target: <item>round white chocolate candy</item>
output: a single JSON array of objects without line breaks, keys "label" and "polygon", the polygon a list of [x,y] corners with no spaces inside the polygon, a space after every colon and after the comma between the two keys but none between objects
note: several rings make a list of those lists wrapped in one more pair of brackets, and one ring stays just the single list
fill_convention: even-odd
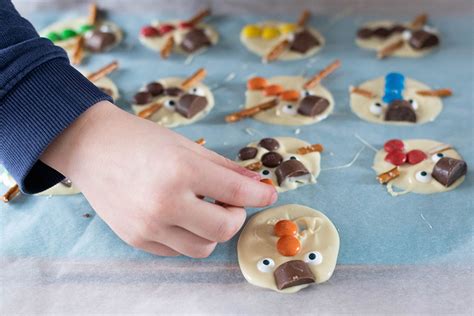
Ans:
[{"label": "round white chocolate candy", "polygon": [[[364,49],[378,51],[401,39],[405,40],[403,46],[392,53],[391,56],[415,58],[424,56],[438,47],[438,45],[419,49],[415,49],[408,43],[412,35],[412,31],[409,28],[409,23],[398,23],[388,20],[381,20],[379,21],[374,21],[364,24],[360,29],[368,28],[374,30],[378,28],[387,30],[387,36],[374,36],[374,35],[364,38],[357,36],[355,41],[358,46]],[[437,36],[437,32],[431,28],[425,28],[423,29]],[[404,30],[397,31],[395,32],[391,31],[394,27],[407,28]]]},{"label": "round white chocolate candy", "polygon": [[389,106],[383,102],[385,83],[384,76],[361,83],[358,87],[372,93],[376,97],[370,98],[356,93],[350,92],[350,103],[352,111],[360,118],[366,121],[374,123],[400,125],[405,125],[422,124],[433,121],[442,112],[443,104],[441,98],[436,96],[424,96],[417,94],[417,91],[426,90],[433,90],[425,84],[410,78],[405,78],[405,86],[402,93],[403,99],[409,102],[414,110],[416,115],[416,123],[405,121],[389,121],[385,120],[385,114]]},{"label": "round white chocolate candy", "polygon": [[[463,175],[458,178],[451,184],[441,183],[439,175],[453,174],[454,170],[465,163],[459,153],[448,145],[437,141],[422,139],[415,139],[411,140],[403,140],[404,147],[402,151],[409,157],[411,150],[417,150],[422,151],[426,158],[416,163],[411,163],[407,161],[398,166],[400,175],[387,183],[387,191],[393,196],[399,195],[411,192],[422,194],[429,194],[449,191],[458,187],[464,180],[465,176]],[[389,154],[385,149],[381,149],[376,153],[373,164],[373,168],[378,175],[382,174],[396,167],[387,156]],[[435,166],[443,158],[453,158],[455,159],[443,164],[438,164],[436,173],[434,172]]]},{"label": "round white chocolate candy", "polygon": [[303,29],[296,26],[296,24],[278,21],[265,21],[257,24],[246,25],[242,30],[240,35],[240,39],[242,43],[248,50],[257,55],[262,57],[268,55],[271,50],[278,44],[286,39],[290,41],[290,45],[297,38],[297,34],[302,31],[307,31],[312,38],[307,39],[316,45],[309,45],[309,43],[299,43],[304,49],[299,51],[290,47],[283,52],[277,59],[286,61],[293,60],[297,60],[307,58],[316,54],[321,50],[325,43],[324,37],[314,28],[308,26]]},{"label": "round white chocolate candy", "polygon": [[[291,126],[297,126],[314,124],[325,119],[333,112],[335,103],[332,95],[330,91],[320,84],[307,90],[302,87],[309,80],[301,76],[279,76],[277,77],[267,78],[268,85],[280,85],[286,90],[294,90],[298,91],[300,96],[297,100],[286,101],[280,97],[278,97],[278,105],[268,110],[262,111],[251,117],[266,123]],[[245,108],[250,108],[257,105],[271,100],[277,98],[277,96],[270,95],[266,95],[265,89],[255,90],[247,89],[246,96]],[[324,103],[316,115],[311,116],[300,114],[302,101],[306,96],[314,96],[319,97],[320,106]],[[319,106],[315,103],[319,100],[315,100],[314,106]]]},{"label": "round white chocolate candy", "polygon": [[[297,138],[287,137],[277,137],[273,138],[265,138],[259,141],[248,144],[244,149],[252,152],[250,155],[241,149],[237,162],[244,167],[254,163],[262,162],[262,166],[258,171],[263,179],[271,179],[278,193],[296,189],[301,186],[312,183],[316,183],[316,178],[319,176],[321,155],[319,152],[311,152],[303,155],[296,152],[300,148],[312,145]],[[268,146],[264,144],[273,143],[278,144],[278,148]],[[269,152],[277,154],[267,155]]]},{"label": "round white chocolate candy", "polygon": [[[294,293],[314,283],[318,284],[327,281],[332,275],[336,265],[340,242],[338,233],[333,223],[322,213],[306,206],[290,204],[264,210],[254,215],[243,228],[237,246],[239,266],[246,280],[253,285],[286,293]],[[288,220],[296,224],[297,231],[294,237],[298,239],[300,247],[296,254],[291,256],[282,255],[276,246],[280,238],[275,233],[275,224],[283,220]],[[291,269],[289,265],[303,268],[304,274],[295,269]],[[300,278],[313,279],[303,282]]]},{"label": "round white chocolate candy", "polygon": [[[197,83],[186,91],[182,91],[177,95],[168,95],[164,92],[151,98],[150,101],[144,104],[133,104],[132,108],[136,115],[157,103],[161,103],[162,107],[152,115],[149,119],[163,126],[171,128],[174,127],[191,124],[205,117],[211,110],[214,106],[214,98],[210,89],[202,83]],[[198,97],[205,98],[207,102],[203,109],[191,117],[187,117],[176,110],[178,103],[182,101],[181,97],[190,95],[194,97]],[[155,81],[157,83],[161,84],[165,91],[170,88],[176,88],[181,89],[181,85],[185,79],[173,77],[171,78],[166,78]],[[146,93],[146,86],[144,86],[141,91]]]}]

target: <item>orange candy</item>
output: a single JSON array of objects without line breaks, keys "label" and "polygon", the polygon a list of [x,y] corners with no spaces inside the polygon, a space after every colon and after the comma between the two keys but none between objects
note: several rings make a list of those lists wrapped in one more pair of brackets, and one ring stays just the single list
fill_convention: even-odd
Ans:
[{"label": "orange candy", "polygon": [[293,236],[296,235],[298,228],[296,224],[293,221],[289,220],[279,220],[274,226],[274,232],[277,237],[289,236]]},{"label": "orange candy", "polygon": [[280,94],[280,98],[285,101],[296,101],[300,98],[300,94],[299,91],[295,90],[285,90]]},{"label": "orange candy", "polygon": [[283,236],[278,240],[277,245],[277,249],[280,254],[284,256],[294,256],[300,251],[301,245],[299,240],[294,236]]},{"label": "orange candy", "polygon": [[270,185],[274,186],[274,184],[272,180],[267,178],[263,178],[265,179],[261,179],[260,182]]},{"label": "orange candy", "polygon": [[269,86],[265,87],[265,95],[268,96],[277,96],[281,94],[284,90],[283,86],[277,84],[273,84],[271,85],[267,85]]},{"label": "orange candy", "polygon": [[247,81],[247,88],[250,90],[261,90],[268,86],[268,82],[265,78],[261,77],[253,77]]}]

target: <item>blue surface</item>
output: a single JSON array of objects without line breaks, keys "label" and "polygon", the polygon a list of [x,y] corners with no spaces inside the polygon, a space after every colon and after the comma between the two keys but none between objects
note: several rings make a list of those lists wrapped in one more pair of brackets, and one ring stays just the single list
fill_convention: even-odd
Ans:
[{"label": "blue surface", "polygon": [[[326,120],[316,125],[301,127],[300,138],[313,143],[319,142],[325,145],[326,151],[322,156],[322,168],[344,165],[351,160],[362,145],[354,136],[355,132],[378,148],[389,138],[429,138],[453,144],[472,168],[474,160],[473,131],[473,57],[472,16],[453,18],[435,18],[431,21],[442,33],[442,49],[422,59],[406,59],[392,58],[382,61],[376,60],[373,52],[358,49],[353,42],[356,26],[371,17],[334,19],[319,17],[311,22],[326,36],[327,44],[320,54],[309,60],[263,65],[256,56],[248,52],[239,42],[239,30],[246,23],[263,19],[256,17],[213,17],[212,22],[222,35],[219,44],[186,66],[184,56],[172,56],[169,61],[161,61],[157,54],[141,46],[135,37],[140,27],[155,16],[143,15],[137,16],[112,16],[128,33],[122,48],[106,55],[87,58],[85,66],[94,70],[115,58],[119,60],[122,68],[111,76],[120,88],[123,99],[117,103],[129,111],[127,102],[143,83],[163,77],[188,75],[200,67],[204,67],[210,72],[205,82],[210,86],[221,83],[232,72],[237,77],[215,92],[216,105],[210,115],[196,124],[176,130],[193,139],[205,136],[209,148],[231,158],[235,157],[239,148],[263,136],[294,136],[294,128],[269,125],[252,120],[231,124],[224,123],[224,116],[238,108],[244,101],[245,82],[248,75],[256,73],[263,76],[300,74],[304,69],[309,74],[315,73],[337,58],[341,59],[343,66],[322,83],[333,92],[336,103],[335,113]],[[474,219],[472,206],[473,176],[471,170],[462,186],[451,192],[433,195],[410,194],[394,198],[376,180],[371,167],[374,153],[366,148],[354,165],[347,169],[322,171],[317,184],[282,194],[277,204],[298,203],[310,206],[327,214],[338,228],[341,237],[340,264],[397,264],[406,263],[471,262],[473,247],[472,230]],[[162,259],[131,248],[119,240],[99,217],[83,218],[84,213],[95,214],[82,195],[63,197],[30,197],[22,196],[9,205],[0,205],[1,242],[0,253],[1,257],[98,258],[112,258],[159,260],[193,260],[185,258]],[[391,72],[395,71],[424,82],[433,87],[451,87],[455,95],[444,100],[445,108],[435,122],[419,126],[405,127],[374,125],[358,119],[350,110],[347,91],[349,86]],[[236,263],[236,237],[230,242],[219,246],[208,262]],[[30,17],[38,30],[56,20],[58,15],[44,12]],[[256,134],[252,136],[245,132],[250,127]],[[249,210],[250,215],[257,210]]]}]

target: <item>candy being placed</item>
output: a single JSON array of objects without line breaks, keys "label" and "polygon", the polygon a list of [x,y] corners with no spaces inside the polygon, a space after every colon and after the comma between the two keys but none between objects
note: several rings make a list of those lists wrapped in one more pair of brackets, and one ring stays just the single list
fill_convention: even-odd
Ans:
[{"label": "candy being placed", "polygon": [[467,171],[467,164],[463,160],[447,157],[443,157],[437,161],[433,169],[432,173],[432,177],[437,181],[446,187],[450,186],[462,177],[466,175]]},{"label": "candy being placed", "polygon": [[255,158],[258,152],[257,148],[253,147],[243,147],[239,152],[238,158],[241,160],[247,160]]},{"label": "candy being placed", "polygon": [[294,159],[290,159],[280,164],[278,168],[275,171],[278,183],[281,186],[285,180],[307,183],[310,182],[311,177],[310,173],[303,164],[299,161]]},{"label": "candy being placed", "polygon": [[91,51],[96,53],[100,52],[104,52],[112,47],[116,44],[116,37],[114,33],[104,32],[99,30],[95,30],[85,36],[85,45],[87,49]]},{"label": "candy being placed", "polygon": [[412,106],[408,101],[402,100],[395,100],[388,105],[388,108],[385,114],[385,121],[395,121],[410,122],[414,123],[417,121],[417,117],[415,111]]},{"label": "candy being placed", "polygon": [[[378,151],[375,157],[373,167],[377,174],[380,183],[387,185],[387,191],[393,196],[404,194],[410,192],[428,194],[449,191],[461,184],[467,172],[467,166],[465,162],[457,152],[451,146],[431,140],[417,139],[412,140],[392,140],[386,143],[383,149]],[[398,143],[403,142],[403,147]],[[394,191],[394,187],[399,188]]]},{"label": "candy being placed", "polygon": [[418,30],[411,33],[411,37],[409,41],[409,44],[413,49],[418,50],[430,48],[434,47],[438,45],[439,45],[439,38],[436,34],[422,30]]},{"label": "candy being placed", "polygon": [[[331,221],[323,213],[301,205],[291,204],[273,208],[259,212],[250,219],[243,229],[237,244],[237,252],[240,269],[249,283],[261,287],[284,293],[294,293],[312,284],[318,284],[326,281],[331,277],[336,264],[339,247],[339,235]],[[283,224],[290,229],[281,231],[278,227]]]},{"label": "candy being placed", "polygon": [[156,97],[164,93],[164,88],[162,84],[158,82],[152,82],[146,85],[146,90],[154,97]]},{"label": "candy being placed", "polygon": [[290,50],[303,54],[307,53],[312,48],[320,45],[319,41],[312,33],[307,30],[302,30],[304,31],[299,32],[294,35],[294,38],[290,47]]},{"label": "candy being placed", "polygon": [[178,102],[176,107],[176,111],[188,119],[193,117],[205,108],[207,104],[207,99],[201,96],[190,94],[186,94],[181,96]]},{"label": "candy being placed", "polygon": [[190,31],[186,33],[181,44],[181,48],[188,53],[192,53],[202,48],[212,45],[211,41],[207,36],[204,30],[195,28]]},{"label": "candy being placed", "polygon": [[262,164],[267,167],[274,168],[280,165],[283,160],[283,158],[279,153],[275,152],[267,152],[269,153],[265,153],[261,158]]},{"label": "candy being placed", "polygon": [[268,151],[272,151],[277,150],[280,146],[279,142],[276,139],[272,138],[265,138],[259,141],[258,146],[262,147],[268,150]]},{"label": "candy being placed", "polygon": [[298,107],[298,113],[302,115],[307,116],[314,117],[324,112],[329,106],[330,105],[328,100],[324,98],[318,96],[312,95],[304,97],[301,101]]}]

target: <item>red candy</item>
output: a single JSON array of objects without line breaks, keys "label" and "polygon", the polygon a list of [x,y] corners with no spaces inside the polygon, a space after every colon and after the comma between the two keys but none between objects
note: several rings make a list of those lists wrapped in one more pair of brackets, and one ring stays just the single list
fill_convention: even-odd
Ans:
[{"label": "red candy", "polygon": [[393,139],[388,141],[384,144],[384,150],[389,153],[395,151],[403,151],[404,149],[404,142],[398,139]]},{"label": "red candy", "polygon": [[390,152],[385,156],[385,161],[386,161],[394,165],[399,166],[405,163],[407,159],[407,155],[403,152],[399,150],[394,151]]},{"label": "red candy", "polygon": [[180,22],[179,25],[180,28],[192,28],[193,26],[193,24],[186,22]]},{"label": "red candy", "polygon": [[159,26],[159,31],[161,35],[162,35],[174,30],[176,28],[173,25],[169,24],[163,24]]},{"label": "red candy", "polygon": [[412,150],[407,153],[407,162],[410,164],[417,164],[426,159],[427,157],[427,156],[423,151],[414,149],[416,150]]},{"label": "red candy", "polygon": [[143,27],[142,28],[140,32],[141,34],[142,35],[146,37],[155,37],[160,35],[160,32],[155,27],[151,26],[145,26]]}]

